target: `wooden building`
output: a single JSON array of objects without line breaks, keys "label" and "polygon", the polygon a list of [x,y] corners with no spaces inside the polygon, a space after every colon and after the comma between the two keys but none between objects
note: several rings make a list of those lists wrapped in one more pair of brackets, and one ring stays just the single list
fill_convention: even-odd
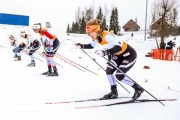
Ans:
[{"label": "wooden building", "polygon": [[140,27],[136,22],[131,19],[123,26],[124,31],[139,31]]},{"label": "wooden building", "polygon": [[164,28],[167,28],[169,26],[167,22],[165,21],[164,20],[164,24],[161,23],[163,23],[162,18],[159,19],[152,24],[151,26],[151,30],[161,30],[162,25],[165,25],[164,26]]}]

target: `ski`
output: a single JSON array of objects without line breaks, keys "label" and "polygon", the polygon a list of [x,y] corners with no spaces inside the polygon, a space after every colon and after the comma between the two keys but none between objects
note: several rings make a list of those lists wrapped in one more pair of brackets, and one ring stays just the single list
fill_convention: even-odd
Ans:
[{"label": "ski", "polygon": [[25,66],[31,67],[35,67],[35,63],[34,65],[30,63],[31,64],[29,64]]},{"label": "ski", "polygon": [[107,106],[111,106],[123,104],[129,104],[136,103],[151,102],[166,101],[174,101],[178,99],[158,99],[160,100],[153,99],[155,100],[149,99],[140,99],[138,100],[130,100],[126,101],[118,102],[107,104],[100,105],[88,106],[79,106],[75,107],[76,109],[91,108],[103,107]]},{"label": "ski", "polygon": [[[82,102],[95,101],[108,100],[116,100],[114,99],[107,99],[99,98],[95,98],[93,99],[89,99],[77,100],[67,101],[53,102],[48,102],[44,104],[58,104],[71,103]],[[119,97],[117,98],[116,99],[128,98],[132,98],[130,97]]]}]

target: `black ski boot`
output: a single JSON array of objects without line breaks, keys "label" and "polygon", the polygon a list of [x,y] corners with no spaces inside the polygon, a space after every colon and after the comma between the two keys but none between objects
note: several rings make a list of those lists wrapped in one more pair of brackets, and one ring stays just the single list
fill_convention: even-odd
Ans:
[{"label": "black ski boot", "polygon": [[18,57],[16,53],[13,58],[17,58]]},{"label": "black ski boot", "polygon": [[47,75],[48,76],[58,76],[58,73],[57,72],[53,72]]},{"label": "black ski boot", "polygon": [[35,62],[34,61],[29,64],[26,66],[33,67],[35,66]]},{"label": "black ski boot", "polygon": [[116,85],[112,85],[111,88],[111,92],[105,95],[104,95],[102,99],[114,99],[118,98],[118,93]]},{"label": "black ski boot", "polygon": [[41,74],[43,75],[47,75],[52,74],[52,70],[51,66],[48,66],[48,71]]},{"label": "black ski boot", "polygon": [[21,61],[21,56],[17,56],[17,59],[13,60],[16,61]]},{"label": "black ski boot", "polygon": [[54,72],[50,74],[47,75],[50,76],[58,76],[58,72],[56,66],[52,68],[54,69],[53,70]]},{"label": "black ski boot", "polygon": [[54,71],[54,76],[59,76],[57,69],[55,70]]},{"label": "black ski boot", "polygon": [[144,91],[144,89],[140,86],[138,84],[134,83],[134,85],[132,87],[135,89],[134,94],[132,98],[134,100],[138,99]]},{"label": "black ski boot", "polygon": [[53,68],[54,72],[54,76],[58,76],[58,71],[55,65]]}]

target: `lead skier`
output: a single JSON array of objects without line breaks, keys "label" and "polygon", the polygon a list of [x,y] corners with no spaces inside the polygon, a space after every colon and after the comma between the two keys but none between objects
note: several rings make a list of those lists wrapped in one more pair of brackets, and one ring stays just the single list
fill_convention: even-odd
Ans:
[{"label": "lead skier", "polygon": [[118,97],[118,93],[117,88],[116,79],[130,86],[135,89],[133,97],[131,98],[134,100],[138,99],[144,91],[144,89],[134,82],[129,78],[115,68],[111,63],[112,63],[125,73],[130,70],[133,66],[135,64],[137,55],[136,52],[130,45],[123,41],[119,39],[116,35],[105,30],[103,29],[105,29],[101,24],[101,20],[96,19],[88,22],[87,21],[86,29],[86,33],[92,38],[92,42],[88,44],[86,44],[76,43],[76,47],[82,49],[90,49],[94,48],[97,44],[97,43],[101,45],[106,49],[104,50],[96,50],[95,52],[98,56],[102,57],[105,56],[109,56],[110,62],[108,62],[108,65],[106,69],[107,78],[108,78],[111,89],[111,92],[103,96],[104,99],[115,99]]}]

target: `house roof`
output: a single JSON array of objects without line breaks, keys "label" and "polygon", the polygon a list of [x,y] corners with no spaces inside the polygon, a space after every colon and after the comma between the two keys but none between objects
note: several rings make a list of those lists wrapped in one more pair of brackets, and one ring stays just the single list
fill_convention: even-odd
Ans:
[{"label": "house roof", "polygon": [[131,19],[123,26],[123,29],[128,28],[139,28],[140,30],[140,26],[135,22]]},{"label": "house roof", "polygon": [[[151,27],[152,30],[156,30],[160,29],[160,26],[162,26],[162,18],[159,19],[152,24]],[[166,24],[164,24],[167,28],[168,24],[166,21],[165,21],[163,22]]]}]

